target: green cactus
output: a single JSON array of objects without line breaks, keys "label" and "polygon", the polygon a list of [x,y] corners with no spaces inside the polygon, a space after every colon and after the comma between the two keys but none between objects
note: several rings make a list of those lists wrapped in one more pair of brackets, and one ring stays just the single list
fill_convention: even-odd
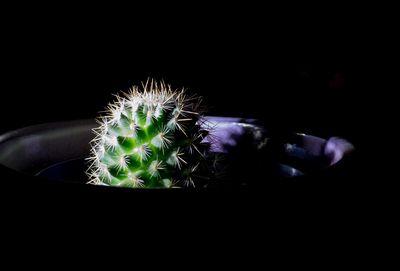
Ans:
[{"label": "green cactus", "polygon": [[89,183],[113,186],[136,188],[164,188],[188,186],[194,186],[206,179],[211,170],[207,162],[209,146],[201,141],[209,134],[203,123],[200,108],[201,98],[196,96],[188,96],[184,90],[174,92],[169,85],[149,81],[141,87],[135,86],[122,97],[118,95],[116,102],[111,104],[107,107],[106,115],[98,119],[99,127],[93,130],[97,136],[93,139],[88,174],[90,179]]}]

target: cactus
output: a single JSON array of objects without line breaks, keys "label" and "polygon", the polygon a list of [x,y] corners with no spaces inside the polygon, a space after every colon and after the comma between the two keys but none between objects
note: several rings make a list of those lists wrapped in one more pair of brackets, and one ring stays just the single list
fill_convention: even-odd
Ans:
[{"label": "cactus", "polygon": [[193,187],[199,184],[203,184],[205,179],[209,178],[213,170],[209,162],[209,144],[202,142],[209,133],[203,120],[200,109],[201,98],[197,96],[189,96],[184,89],[179,91],[172,90],[170,86],[163,83],[158,83],[152,80],[139,87],[135,86],[122,96],[116,95],[116,101],[107,107],[106,114],[98,119],[99,127],[94,129],[96,136],[91,145],[91,155],[88,159],[90,163],[88,173],[91,184],[137,188]]}]

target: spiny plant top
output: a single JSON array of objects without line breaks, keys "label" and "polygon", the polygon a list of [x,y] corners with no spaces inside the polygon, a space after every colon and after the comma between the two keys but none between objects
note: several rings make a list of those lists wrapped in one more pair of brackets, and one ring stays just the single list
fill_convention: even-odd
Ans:
[{"label": "spiny plant top", "polygon": [[107,107],[106,114],[98,119],[99,127],[94,130],[96,136],[91,145],[90,165],[88,171],[89,183],[94,184],[135,188],[164,188],[188,186],[194,186],[211,171],[207,162],[209,146],[201,141],[208,135],[199,110],[201,98],[187,95],[184,90],[175,91],[168,85],[152,81],[147,83],[140,88],[135,86],[122,96],[116,96],[116,101]]}]

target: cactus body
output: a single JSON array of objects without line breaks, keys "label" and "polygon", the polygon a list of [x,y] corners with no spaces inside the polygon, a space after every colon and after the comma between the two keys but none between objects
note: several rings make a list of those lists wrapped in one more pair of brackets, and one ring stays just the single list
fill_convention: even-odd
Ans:
[{"label": "cactus body", "polygon": [[117,96],[116,102],[108,106],[107,115],[99,118],[99,127],[94,130],[96,137],[93,141],[90,162],[89,172],[90,183],[95,184],[136,188],[164,188],[186,186],[194,186],[202,172],[210,172],[206,161],[208,153],[209,145],[201,142],[208,133],[204,127],[199,109],[200,103],[200,98],[187,95],[184,90],[174,91],[168,86],[163,83],[156,83],[152,81],[143,85],[142,89],[134,87],[123,97]]}]

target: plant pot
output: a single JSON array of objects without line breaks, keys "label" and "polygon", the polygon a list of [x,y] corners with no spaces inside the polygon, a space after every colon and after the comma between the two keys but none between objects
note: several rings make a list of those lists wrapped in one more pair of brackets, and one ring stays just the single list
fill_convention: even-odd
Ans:
[{"label": "plant pot", "polygon": [[[249,186],[258,187],[270,183],[302,182],[314,176],[329,176],[344,174],[348,166],[343,167],[346,163],[346,159],[353,150],[353,145],[344,139],[336,138],[325,139],[315,136],[296,133],[273,133],[255,120],[223,117],[206,117],[209,124],[214,127],[213,134],[218,140],[210,146],[212,152],[223,155],[226,166],[225,177],[220,181],[211,182],[210,186],[223,186],[236,187]],[[80,183],[86,185],[87,179],[85,172],[87,167],[85,160],[89,152],[89,142],[93,139],[94,135],[91,130],[97,125],[93,119],[44,124],[24,128],[4,134],[0,136],[0,164],[19,173],[55,181]]]}]

